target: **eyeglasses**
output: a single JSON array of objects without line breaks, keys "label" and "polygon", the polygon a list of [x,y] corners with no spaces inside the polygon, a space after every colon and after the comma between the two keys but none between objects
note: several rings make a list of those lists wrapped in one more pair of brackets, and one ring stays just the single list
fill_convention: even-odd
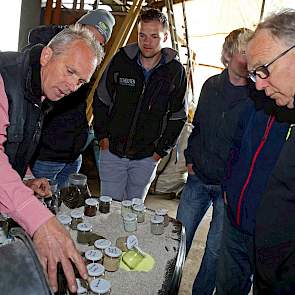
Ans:
[{"label": "eyeglasses", "polygon": [[249,72],[248,75],[248,76],[252,81],[256,83],[257,79],[256,77],[258,76],[259,78],[264,79],[268,78],[270,75],[270,71],[269,73],[268,67],[280,58],[286,54],[292,49],[295,47],[295,45],[292,46],[280,54],[274,59],[270,62],[258,67],[254,70]]}]

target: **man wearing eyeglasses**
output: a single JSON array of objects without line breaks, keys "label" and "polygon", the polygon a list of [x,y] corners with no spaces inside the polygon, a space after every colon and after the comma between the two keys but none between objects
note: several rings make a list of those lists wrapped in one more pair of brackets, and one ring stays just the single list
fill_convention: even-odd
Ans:
[{"label": "man wearing eyeglasses", "polygon": [[241,118],[228,164],[227,175],[224,185],[224,195],[228,213],[225,219],[223,242],[217,277],[217,295],[225,294],[232,295],[249,293],[254,278],[254,293],[260,295],[282,295],[295,294],[295,152],[295,135],[292,129],[295,119],[294,103],[295,85],[295,10],[287,10],[271,16],[258,26],[246,49],[249,77],[256,83],[256,89],[260,91],[258,96],[254,97],[255,105],[247,108]]}]

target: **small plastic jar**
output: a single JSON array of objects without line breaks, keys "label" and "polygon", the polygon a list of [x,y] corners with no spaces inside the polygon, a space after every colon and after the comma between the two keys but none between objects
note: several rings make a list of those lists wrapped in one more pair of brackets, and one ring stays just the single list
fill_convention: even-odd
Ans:
[{"label": "small plastic jar", "polygon": [[105,268],[102,264],[98,263],[92,263],[87,265],[87,269],[90,281],[92,281],[97,278],[100,277],[104,276],[105,272]]},{"label": "small plastic jar", "polygon": [[142,250],[137,247],[135,247],[131,250],[130,250],[123,255],[122,259],[125,264],[131,269],[135,269],[138,264],[144,259],[145,255],[145,254]]},{"label": "small plastic jar", "polygon": [[99,210],[100,212],[105,214],[110,212],[110,208],[112,200],[112,198],[108,196],[101,196],[99,199]]},{"label": "small plastic jar", "polygon": [[76,209],[72,210],[70,214],[72,219],[71,220],[71,229],[73,230],[77,230],[77,226],[78,224],[83,222],[83,218],[84,214],[80,209]]},{"label": "small plastic jar", "polygon": [[63,214],[59,214],[57,215],[56,216],[56,217],[63,226],[68,230],[70,230],[71,218],[69,215]]},{"label": "small plastic jar", "polygon": [[132,210],[137,216],[137,222],[139,223],[143,223],[145,220],[145,208],[144,204],[136,204],[132,206]]},{"label": "small plastic jar", "polygon": [[76,277],[77,288],[78,286],[77,291],[77,295],[87,295],[88,293],[87,287],[86,289],[82,284],[81,279],[77,278]]},{"label": "small plastic jar", "polygon": [[144,204],[144,201],[142,199],[138,198],[133,198],[132,201],[132,205],[137,205]]},{"label": "small plastic jar", "polygon": [[137,230],[137,215],[133,213],[129,213],[124,216],[123,215],[124,230],[127,232],[133,232]]},{"label": "small plastic jar", "polygon": [[110,295],[111,293],[111,282],[108,280],[103,279],[99,278],[94,280],[90,283],[90,289],[91,291],[89,295]]},{"label": "small plastic jar", "polygon": [[89,198],[85,200],[85,204],[84,215],[90,217],[96,216],[98,204],[99,203],[97,199],[93,198]]},{"label": "small plastic jar", "polygon": [[88,244],[89,240],[89,234],[92,230],[92,225],[88,223],[79,223],[77,226],[77,231],[78,231],[77,235],[77,239],[78,243],[84,244]]},{"label": "small plastic jar", "polygon": [[95,248],[103,252],[104,254],[104,250],[109,247],[111,246],[111,241],[106,239],[98,239],[100,240],[96,240],[94,244]]},{"label": "small plastic jar", "polygon": [[129,235],[131,236],[123,237],[119,237],[116,241],[116,245],[122,252],[126,252],[131,249],[138,246],[138,240],[136,236],[134,235]]},{"label": "small plastic jar", "polygon": [[89,250],[85,252],[86,264],[95,263],[102,263],[102,259],[103,255],[101,251],[99,250]]},{"label": "small plastic jar", "polygon": [[153,215],[151,218],[151,233],[155,235],[160,235],[164,233],[164,217],[162,216],[157,215]]},{"label": "small plastic jar", "polygon": [[168,210],[164,208],[159,208],[161,209],[156,209],[156,215],[163,216],[164,218],[164,225],[165,227],[168,226],[169,222]]},{"label": "small plastic jar", "polygon": [[118,270],[120,262],[120,258],[122,254],[122,252],[119,248],[115,247],[109,247],[105,249],[105,250],[103,263],[106,270],[110,272],[114,272]]},{"label": "small plastic jar", "polygon": [[132,212],[132,201],[128,200],[123,200],[121,203],[121,215],[122,217],[127,214]]}]

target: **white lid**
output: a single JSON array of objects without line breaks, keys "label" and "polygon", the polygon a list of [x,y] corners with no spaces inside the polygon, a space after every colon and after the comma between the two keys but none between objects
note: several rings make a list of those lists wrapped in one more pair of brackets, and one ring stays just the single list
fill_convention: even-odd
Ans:
[{"label": "white lid", "polygon": [[99,250],[89,250],[85,252],[85,258],[92,261],[97,261],[101,259],[102,257],[102,252]]},{"label": "white lid", "polygon": [[112,201],[112,198],[108,196],[101,196],[99,199],[99,201],[103,202],[107,202],[107,203]]},{"label": "white lid", "polygon": [[105,254],[110,257],[115,258],[120,257],[122,253],[122,252],[119,248],[115,247],[109,247],[105,249]]},{"label": "white lid", "polygon": [[94,279],[90,284],[90,288],[92,292],[99,294],[107,293],[111,288],[111,282],[109,280],[101,279],[97,278],[99,279]]},{"label": "white lid", "polygon": [[168,210],[164,208],[158,208],[160,209],[156,209],[155,212],[158,216],[159,215],[163,216],[168,214]]},{"label": "white lid", "polygon": [[69,184],[78,185],[86,185],[87,183],[87,176],[83,174],[79,173],[73,173],[71,174],[70,174],[68,179],[69,183]]},{"label": "white lid", "polygon": [[80,210],[82,209],[76,209],[72,210],[70,214],[72,218],[78,219],[83,217],[84,215],[83,211]]},{"label": "white lid", "polygon": [[132,207],[134,211],[142,212],[146,209],[145,208],[144,204],[134,204]]},{"label": "white lid", "polygon": [[104,250],[105,249],[110,246],[111,246],[111,241],[110,241],[106,239],[98,239],[100,240],[96,240],[94,244],[96,248]]},{"label": "white lid", "polygon": [[105,267],[99,263],[92,263],[87,265],[88,275],[93,277],[97,277],[103,275],[105,271]]},{"label": "white lid", "polygon": [[97,199],[93,198],[88,198],[85,200],[85,204],[91,206],[97,206],[99,202],[98,201]]},{"label": "white lid", "polygon": [[56,216],[56,217],[59,221],[61,224],[66,225],[67,225],[71,223],[71,217],[69,215],[63,214],[59,214],[57,215]]},{"label": "white lid", "polygon": [[160,224],[158,223],[163,223],[164,221],[164,217],[159,215],[153,215],[151,218],[151,222],[153,223]]},{"label": "white lid", "polygon": [[138,204],[144,204],[144,201],[142,199],[138,198],[134,198],[133,197],[132,202],[133,205]]},{"label": "white lid", "polygon": [[87,293],[87,289],[82,286],[81,280],[76,278],[76,282],[78,287],[77,292],[77,294],[85,294]]},{"label": "white lid", "polygon": [[89,223],[79,223],[77,226],[77,230],[81,231],[86,232],[90,231],[92,229],[92,225]]},{"label": "white lid", "polygon": [[124,221],[131,222],[131,221],[135,221],[137,219],[137,215],[133,213],[127,213],[127,214],[123,216]]},{"label": "white lid", "polygon": [[127,207],[131,207],[132,205],[132,201],[128,200],[123,200],[121,203],[121,205]]},{"label": "white lid", "polygon": [[126,246],[129,250],[133,248],[138,246],[138,240],[136,236],[134,235],[130,235],[127,237]]}]

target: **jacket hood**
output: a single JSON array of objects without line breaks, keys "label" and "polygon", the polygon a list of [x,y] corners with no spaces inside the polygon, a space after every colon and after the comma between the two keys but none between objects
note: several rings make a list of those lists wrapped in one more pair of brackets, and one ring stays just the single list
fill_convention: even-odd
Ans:
[{"label": "jacket hood", "polygon": [[[120,49],[123,50],[128,57],[129,58],[132,60],[136,57],[139,51],[139,48],[137,43],[131,43],[133,44],[129,44],[122,48]],[[171,48],[165,47],[166,48],[162,48],[162,53],[165,57],[164,60],[165,65],[175,59],[178,54],[177,51]]]}]

